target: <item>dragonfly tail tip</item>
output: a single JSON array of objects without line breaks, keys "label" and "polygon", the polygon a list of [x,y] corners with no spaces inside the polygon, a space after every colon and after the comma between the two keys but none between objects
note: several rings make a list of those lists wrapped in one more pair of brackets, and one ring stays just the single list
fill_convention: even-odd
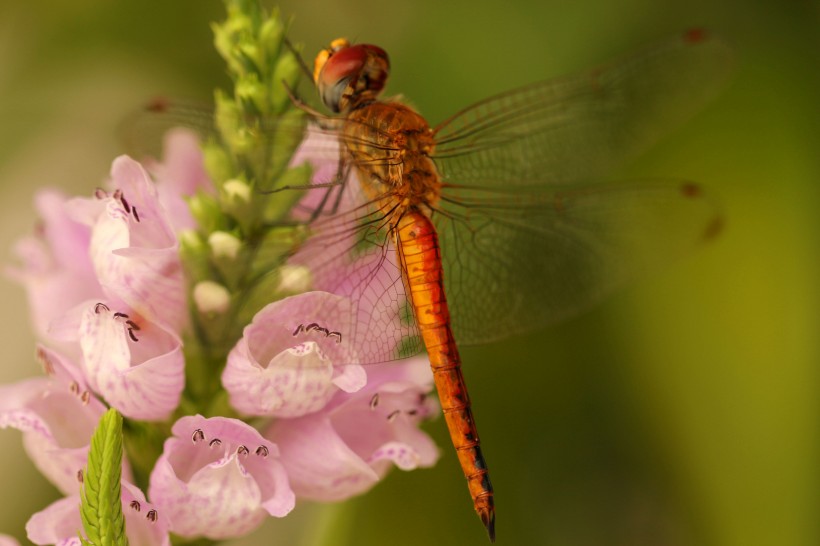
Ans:
[{"label": "dragonfly tail tip", "polygon": [[495,513],[494,509],[491,505],[484,510],[479,511],[479,516],[487,531],[490,542],[493,543],[495,542]]}]

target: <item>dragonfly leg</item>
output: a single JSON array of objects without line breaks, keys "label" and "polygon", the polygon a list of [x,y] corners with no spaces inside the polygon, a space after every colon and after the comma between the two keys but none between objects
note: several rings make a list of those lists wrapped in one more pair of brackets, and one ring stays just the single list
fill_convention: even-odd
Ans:
[{"label": "dragonfly leg", "polygon": [[297,60],[298,63],[302,71],[307,77],[311,82],[314,82],[314,88],[315,84],[312,72],[305,62],[301,54],[298,50],[288,38],[284,38],[284,42],[286,46],[291,52]]},{"label": "dragonfly leg", "polygon": [[[343,186],[348,174],[351,168],[345,164],[344,160],[340,156],[339,166],[333,179],[327,182],[306,184],[302,185],[288,185],[268,190],[258,190],[258,193],[266,195],[272,194],[288,190],[308,190],[320,188],[331,188],[339,186]],[[324,206],[327,198],[328,191],[320,204],[315,210],[320,210]],[[310,216],[312,221],[315,217],[319,215],[314,212],[314,216]]]},{"label": "dragonfly leg", "polygon": [[333,216],[338,212],[344,190],[346,180],[347,180],[353,165],[345,163],[343,156],[340,155],[339,164],[337,170],[336,179],[339,183],[340,189],[337,193],[332,208],[328,211],[328,215]]},{"label": "dragonfly leg", "polygon": [[333,130],[338,128],[339,120],[335,118],[326,115],[313,108],[295,94],[294,90],[293,90],[284,79],[280,82],[284,87],[294,107],[295,107],[305,112],[312,117],[319,127],[325,130]]}]

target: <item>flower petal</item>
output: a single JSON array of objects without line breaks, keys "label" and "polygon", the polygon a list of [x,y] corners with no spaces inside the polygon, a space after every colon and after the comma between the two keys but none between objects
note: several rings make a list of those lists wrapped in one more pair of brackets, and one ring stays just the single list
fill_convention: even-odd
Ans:
[{"label": "flower petal", "polygon": [[214,193],[213,184],[204,168],[204,158],[197,133],[186,128],[174,128],[165,133],[163,149],[164,155],[162,163],[148,163],[148,169],[155,176],[158,195],[167,212],[175,231],[179,232],[184,229],[195,229],[197,225],[184,198],[195,195],[198,191]]},{"label": "flower petal", "polygon": [[268,415],[286,418],[298,417],[321,410],[339,389],[349,392],[362,388],[366,381],[366,374],[360,366],[350,363],[356,360],[355,354],[343,340],[348,330],[348,323],[338,323],[326,326],[321,324],[317,311],[323,308],[339,308],[339,317],[350,317],[341,310],[349,308],[346,299],[324,292],[308,292],[272,303],[262,309],[245,329],[242,338],[230,353],[221,379],[230,396],[231,403],[237,410],[250,415]]},{"label": "flower petal", "polygon": [[370,489],[380,478],[376,471],[354,452],[336,432],[329,418],[325,415],[319,414],[288,420],[277,420],[266,436],[276,439],[282,450],[283,462],[287,471],[291,486],[298,496],[313,500],[332,501],[341,500]]},{"label": "flower petal", "polygon": [[184,323],[186,310],[184,284],[178,252],[178,243],[172,230],[166,213],[159,202],[156,190],[145,171],[138,163],[122,155],[115,160],[112,169],[112,183],[120,193],[107,199],[104,213],[99,216],[93,228],[90,249],[93,262],[102,287],[110,295],[119,299],[146,318],[176,330]]},{"label": "flower petal", "polygon": [[170,546],[171,542],[169,533],[170,523],[166,514],[156,509],[155,505],[146,501],[144,493],[136,486],[127,481],[122,480],[122,502],[126,525],[126,532],[130,546]]},{"label": "flower petal", "polygon": [[367,374],[362,366],[356,365],[344,365],[334,367],[333,383],[340,389],[345,392],[350,393],[356,392],[363,388],[367,382]]},{"label": "flower petal", "polygon": [[292,486],[297,495],[315,500],[330,501],[342,500],[370,489],[394,464],[405,471],[433,465],[438,457],[438,450],[430,438],[418,429],[419,421],[434,414],[437,405],[424,396],[432,387],[432,378],[426,358],[418,358],[405,363],[368,368],[368,373],[383,367],[388,371],[375,371],[364,389],[353,394],[338,393],[332,402],[321,412],[295,419],[276,420],[265,435],[277,442]]},{"label": "flower petal", "polygon": [[19,542],[14,538],[8,535],[4,534],[0,534],[0,546],[19,546]]},{"label": "flower petal", "polygon": [[26,524],[26,531],[29,540],[38,545],[48,545],[61,543],[70,537],[78,539],[76,545],[80,543],[77,534],[82,528],[80,513],[80,498],[78,494],[70,496],[57,500],[41,511],[33,514]]},{"label": "flower petal", "polygon": [[[297,149],[292,158],[289,167],[295,167],[306,163],[312,166],[312,184],[321,183],[332,179],[339,167],[338,163],[340,154],[338,137],[310,123],[306,130],[306,137]],[[299,206],[294,208],[292,212],[295,219],[306,220],[310,217],[310,213],[318,208],[323,198],[322,192],[314,191],[308,191],[300,201]],[[350,173],[346,187],[349,191],[343,192],[337,210],[350,210],[355,203],[360,202],[356,200],[360,193],[360,185],[357,180],[358,174],[355,169]]]},{"label": "flower petal", "polygon": [[[43,510],[33,515],[26,524],[26,529],[29,540],[39,545],[53,544],[64,545],[79,545],[78,532],[82,532],[82,523],[80,513],[80,498],[77,493],[54,502]],[[126,481],[122,481],[122,504],[126,527],[126,535],[131,546],[170,546],[167,518],[156,510],[153,505],[147,502],[143,493],[136,486]]]},{"label": "flower petal", "polygon": [[11,267],[6,270],[10,277],[24,285],[28,296],[32,319],[39,337],[48,337],[48,325],[56,318],[86,298],[99,297],[102,292],[96,278],[88,252],[90,237],[90,228],[74,220],[65,197],[58,190],[46,189],[36,193],[35,204],[42,220],[36,235],[25,237],[16,243],[15,252],[22,263],[20,267]]},{"label": "flower petal", "polygon": [[174,436],[165,441],[163,454],[157,462],[151,475],[150,496],[168,516],[174,533],[187,537],[203,536],[213,539],[224,539],[246,534],[259,525],[267,513],[277,516],[284,516],[294,508],[295,497],[289,486],[284,469],[278,459],[277,447],[244,422],[235,419],[193,416],[180,419],[173,427]]},{"label": "flower petal", "polygon": [[82,314],[80,342],[83,354],[83,368],[91,386],[124,415],[135,419],[158,420],[166,418],[177,407],[184,385],[184,361],[180,339],[158,325],[121,312],[116,312],[107,307],[91,306]]},{"label": "flower petal", "polygon": [[12,427],[22,431],[24,447],[37,468],[59,489],[66,494],[77,491],[77,472],[85,467],[91,434],[104,411],[103,405],[86,390],[84,384],[71,378],[76,375],[76,368],[55,352],[41,347],[38,351],[41,360],[47,360],[53,377],[32,379],[9,385],[0,386],[0,428]]}]

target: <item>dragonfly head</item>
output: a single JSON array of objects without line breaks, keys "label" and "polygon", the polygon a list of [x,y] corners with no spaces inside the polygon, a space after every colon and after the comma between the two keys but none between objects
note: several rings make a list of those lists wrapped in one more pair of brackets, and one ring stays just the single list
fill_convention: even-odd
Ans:
[{"label": "dragonfly head", "polygon": [[337,113],[345,113],[376,99],[383,89],[389,73],[389,59],[387,53],[377,46],[366,44],[351,45],[348,40],[342,38],[332,41],[330,46],[320,51],[314,62],[314,77],[321,99],[328,108]]}]

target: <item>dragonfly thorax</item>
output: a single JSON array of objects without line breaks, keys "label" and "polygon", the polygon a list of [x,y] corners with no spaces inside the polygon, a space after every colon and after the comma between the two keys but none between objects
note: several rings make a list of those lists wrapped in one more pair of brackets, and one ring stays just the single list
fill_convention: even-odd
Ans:
[{"label": "dragonfly thorax", "polygon": [[434,149],[434,133],[424,118],[407,105],[391,101],[376,101],[352,111],[345,120],[343,128],[343,141],[351,162],[357,169],[365,194],[374,199],[387,199],[403,207],[435,206],[439,199],[441,187],[440,177],[430,156]]}]

